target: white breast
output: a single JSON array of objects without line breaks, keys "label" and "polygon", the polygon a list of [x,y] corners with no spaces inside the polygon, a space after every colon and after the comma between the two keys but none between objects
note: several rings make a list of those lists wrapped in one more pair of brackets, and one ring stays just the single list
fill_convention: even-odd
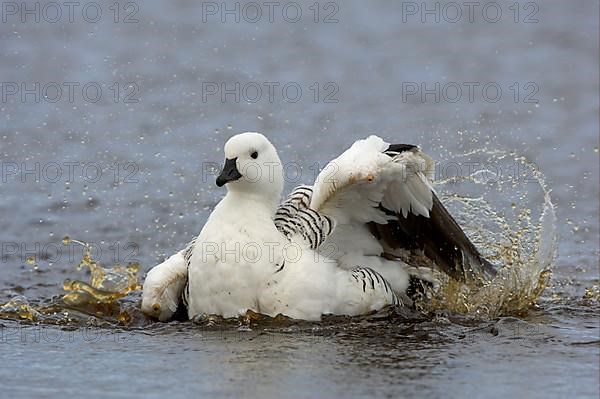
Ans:
[{"label": "white breast", "polygon": [[258,296],[269,276],[273,274],[281,260],[281,253],[286,240],[276,229],[271,218],[263,213],[247,209],[231,208],[222,202],[215,210],[204,227],[196,242],[190,259],[188,313],[191,318],[200,314],[218,314],[228,318],[245,314],[247,310],[261,311]]}]

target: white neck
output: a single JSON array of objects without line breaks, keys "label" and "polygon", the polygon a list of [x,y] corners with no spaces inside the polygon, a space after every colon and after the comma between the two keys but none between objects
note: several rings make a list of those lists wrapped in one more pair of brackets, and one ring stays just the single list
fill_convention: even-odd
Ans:
[{"label": "white neck", "polygon": [[279,203],[279,198],[270,198],[263,193],[255,193],[244,191],[228,190],[226,195],[221,202],[229,204],[228,206],[233,206],[241,210],[245,209],[250,202],[251,206],[247,208],[261,213],[263,212],[271,218],[273,217]]}]

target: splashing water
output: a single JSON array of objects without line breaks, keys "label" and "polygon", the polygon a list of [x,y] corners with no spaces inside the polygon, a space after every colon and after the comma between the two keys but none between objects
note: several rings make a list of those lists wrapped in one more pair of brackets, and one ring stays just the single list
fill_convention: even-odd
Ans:
[{"label": "splashing water", "polygon": [[26,297],[21,295],[13,297],[10,301],[0,305],[0,317],[10,319],[24,320],[31,321],[36,321],[41,317],[40,313],[34,306],[30,305]]},{"label": "splashing water", "polygon": [[89,269],[91,275],[89,283],[75,280],[66,279],[63,284],[63,289],[68,292],[62,298],[63,303],[73,309],[81,310],[86,313],[101,316],[115,316],[122,317],[120,306],[116,301],[133,291],[142,289],[138,281],[139,263],[132,263],[126,266],[116,265],[111,268],[104,268],[91,257],[91,247],[87,243],[65,237],[62,242],[67,245],[71,243],[82,245],[85,249],[82,259],[76,269],[81,270],[85,267]]},{"label": "splashing water", "polygon": [[502,315],[518,315],[526,312],[541,295],[549,280],[552,265],[557,255],[557,238],[555,209],[550,197],[550,191],[537,167],[524,157],[498,150],[493,152],[479,150],[454,157],[453,171],[464,170],[460,165],[468,165],[468,173],[443,176],[436,184],[436,189],[451,213],[487,259],[498,266],[498,275],[481,286],[473,286],[447,279],[438,292],[432,294],[432,300],[419,305],[426,310],[444,309],[481,317],[496,317]]},{"label": "splashing water", "polygon": [[110,268],[105,268],[92,258],[90,244],[66,237],[62,239],[64,245],[74,244],[83,246],[83,256],[76,270],[90,269],[90,282],[85,282],[76,280],[66,279],[63,284],[63,288],[67,293],[61,297],[51,299],[42,304],[32,303],[24,296],[16,296],[6,303],[0,306],[0,317],[5,318],[53,324],[65,324],[90,321],[88,316],[116,319],[118,323],[129,322],[133,316],[130,308],[123,308],[118,300],[125,297],[133,291],[141,290],[141,286],[138,282],[138,273],[141,266],[137,263],[132,263],[125,266],[117,264]]},{"label": "splashing water", "polygon": [[[547,285],[557,250],[557,238],[555,209],[543,177],[536,167],[524,158],[508,152],[478,150],[453,157],[452,164],[439,164],[435,189],[445,205],[485,257],[498,267],[498,274],[490,281],[478,286],[461,283],[446,277],[437,291],[430,293],[429,298],[417,304],[419,308],[429,314],[439,310],[446,310],[480,318],[492,318],[503,315],[522,315],[535,303]],[[90,316],[125,324],[141,320],[142,316],[135,298],[141,288],[138,282],[139,264],[117,265],[106,269],[92,258],[91,245],[65,236],[62,243],[66,245],[74,244],[83,246],[83,256],[76,269],[90,269],[90,282],[67,279],[63,282],[64,296],[41,303],[30,303],[25,296],[17,296],[0,306],[0,318],[62,324],[66,323],[89,322]],[[590,298],[598,296],[598,289],[589,293]],[[461,173],[467,165],[468,173]]]},{"label": "splashing water", "polygon": [[62,240],[65,245],[72,243],[80,245],[84,247],[84,251],[82,259],[76,269],[81,270],[87,267],[91,273],[90,286],[97,290],[111,291],[115,293],[120,293],[124,295],[131,291],[136,290],[141,288],[137,281],[137,275],[141,266],[137,263],[131,263],[126,266],[116,265],[111,268],[105,268],[92,259],[91,254],[91,246],[84,242],[72,239],[67,236]]}]

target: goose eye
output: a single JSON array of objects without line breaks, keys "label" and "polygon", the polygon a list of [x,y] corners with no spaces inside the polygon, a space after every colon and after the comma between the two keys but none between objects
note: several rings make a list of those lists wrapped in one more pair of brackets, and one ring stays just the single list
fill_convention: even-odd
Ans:
[{"label": "goose eye", "polygon": [[251,152],[251,156],[254,160],[255,159],[258,157],[258,154],[255,150],[252,154]]}]

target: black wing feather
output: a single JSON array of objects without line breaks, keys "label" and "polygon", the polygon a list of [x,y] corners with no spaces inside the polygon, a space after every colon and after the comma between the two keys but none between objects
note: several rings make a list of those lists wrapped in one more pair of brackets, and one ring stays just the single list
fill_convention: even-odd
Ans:
[{"label": "black wing feather", "polygon": [[[379,206],[387,215],[394,215],[397,219],[389,221],[386,225],[369,222],[369,228],[376,238],[383,242],[388,250],[392,250],[392,256],[403,257],[401,253],[393,250],[401,249],[406,250],[412,255],[423,256],[433,262],[445,273],[460,281],[479,281],[483,277],[488,278],[496,274],[496,268],[483,257],[442,203],[433,192],[433,204],[429,218],[408,212],[407,217]],[[404,151],[414,151],[416,146],[404,144],[390,145],[386,153],[391,156]]]}]

